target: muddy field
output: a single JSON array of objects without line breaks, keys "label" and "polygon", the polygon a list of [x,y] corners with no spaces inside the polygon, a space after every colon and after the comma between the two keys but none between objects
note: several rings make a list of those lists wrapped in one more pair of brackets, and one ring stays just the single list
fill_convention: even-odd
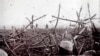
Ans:
[{"label": "muddy field", "polygon": [[[58,55],[58,51],[60,50],[57,50],[56,45],[59,45],[60,41],[62,40],[63,34],[65,30],[66,29],[56,29],[56,33],[55,35],[54,29],[47,29],[49,30],[41,29],[35,30],[29,29],[25,32],[21,31],[18,32],[20,33],[16,33],[19,35],[12,37],[11,36],[11,31],[13,30],[5,30],[1,29],[0,31],[0,35],[3,35],[4,41],[5,43],[6,41],[6,45],[4,45],[3,49],[4,49],[8,52],[9,56],[42,56],[53,55],[51,56],[56,55]],[[87,50],[89,50],[93,49],[93,41],[94,43],[93,38],[92,40],[90,33],[92,32],[88,32],[86,31],[81,35],[80,36],[77,40],[77,44],[76,45],[78,52],[82,53],[83,52]],[[72,31],[74,29],[70,30],[72,29],[69,30],[71,34],[74,33],[73,36],[73,37],[78,33],[74,34],[76,33]],[[49,50],[49,52],[45,49],[48,48]],[[85,37],[81,36],[83,35],[87,36]],[[56,38],[55,36],[56,34]]]}]

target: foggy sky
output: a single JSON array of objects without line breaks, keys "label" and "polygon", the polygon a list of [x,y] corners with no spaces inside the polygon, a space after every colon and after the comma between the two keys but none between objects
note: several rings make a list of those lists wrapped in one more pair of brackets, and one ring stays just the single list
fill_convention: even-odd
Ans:
[{"label": "foggy sky", "polygon": [[[58,5],[61,4],[61,8],[60,17],[66,18],[74,20],[77,20],[76,11],[80,11],[79,10],[82,5],[83,10],[82,11],[81,18],[84,19],[82,18],[86,18],[88,17],[87,8],[87,3],[91,4],[90,5],[91,15],[95,14],[96,12],[97,16],[96,17],[98,18],[100,14],[98,13],[100,12],[99,9],[100,11],[99,4],[99,0],[0,0],[0,24],[1,28],[3,26],[11,27],[12,26],[22,27],[23,25],[27,25],[29,23],[26,18],[27,16],[30,20],[31,18],[31,16],[34,15],[34,19],[35,19],[41,16],[46,14],[47,16],[35,22],[36,25],[36,23],[38,24],[40,28],[44,28],[47,23],[50,27],[54,26],[56,21],[50,24],[51,23],[47,22],[54,19],[56,19],[51,17],[52,15],[57,16],[58,12]],[[64,27],[69,24],[69,22],[60,20],[59,22],[59,26],[57,27]]]}]

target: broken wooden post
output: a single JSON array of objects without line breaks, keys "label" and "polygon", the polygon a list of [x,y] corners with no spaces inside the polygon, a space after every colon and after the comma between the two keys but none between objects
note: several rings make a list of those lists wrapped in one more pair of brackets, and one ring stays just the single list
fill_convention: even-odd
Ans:
[{"label": "broken wooden post", "polygon": [[9,51],[15,56],[17,56],[17,54],[11,49],[6,40],[4,36],[3,39],[4,37],[4,42]]},{"label": "broken wooden post", "polygon": [[[24,28],[28,28],[30,26],[34,26],[33,23],[38,20],[46,16],[47,15],[44,15],[40,17],[33,20],[32,18],[32,21],[31,21],[27,18],[26,18],[30,23]],[[33,16],[31,17],[33,18]]]},{"label": "broken wooden post", "polygon": [[[85,31],[86,27],[84,27],[81,31],[80,30],[78,34],[81,34]],[[77,35],[72,39],[76,40],[79,36],[80,35]]]}]

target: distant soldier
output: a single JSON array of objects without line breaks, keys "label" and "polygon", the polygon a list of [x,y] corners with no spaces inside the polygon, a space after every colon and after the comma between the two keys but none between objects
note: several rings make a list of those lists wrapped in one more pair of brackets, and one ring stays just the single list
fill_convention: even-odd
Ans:
[{"label": "distant soldier", "polygon": [[12,25],[11,34],[10,33],[11,37],[15,36],[16,34],[16,28],[13,26]]},{"label": "distant soldier", "polygon": [[36,24],[36,28],[38,28],[38,24]]},{"label": "distant soldier", "polygon": [[7,27],[3,26],[4,30],[6,30],[6,28]]},{"label": "distant soldier", "polygon": [[34,25],[33,27],[33,24],[30,24],[30,28],[33,29]]},{"label": "distant soldier", "polygon": [[47,30],[49,28],[47,23],[45,27]]}]

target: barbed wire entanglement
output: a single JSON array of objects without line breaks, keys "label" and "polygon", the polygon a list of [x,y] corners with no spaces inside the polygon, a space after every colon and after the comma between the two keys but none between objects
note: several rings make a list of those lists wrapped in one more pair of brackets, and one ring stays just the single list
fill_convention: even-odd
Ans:
[{"label": "barbed wire entanglement", "polygon": [[[58,56],[67,55],[94,55],[92,56],[96,55],[98,56],[100,52],[100,31],[97,27],[96,29],[95,22],[94,24],[93,20],[96,19],[96,14],[91,15],[91,12],[89,3],[87,3],[88,12],[89,16],[89,18],[80,19],[82,18],[79,16],[82,16],[81,12],[83,11],[83,7],[81,7],[79,11],[76,11],[77,21],[68,19],[69,18],[61,18],[60,16],[61,4],[59,4],[58,12],[58,16],[51,15],[52,19],[55,18],[56,18],[55,20],[51,20],[50,23],[54,23],[52,22],[56,21],[56,23],[54,27],[53,28],[49,28],[49,26],[50,25],[46,24],[46,28],[44,29],[38,28],[38,24],[37,23],[35,27],[34,24],[34,22],[39,20],[39,19],[43,18],[47,16],[46,14],[42,16],[41,16],[38,18],[34,19],[34,15],[32,15],[31,21],[27,16],[26,18],[29,22],[29,24],[28,24],[22,28],[20,29],[15,28],[17,27],[12,27],[12,29],[10,30],[6,29],[5,25],[3,30],[2,28],[0,31],[0,48],[4,50],[7,54],[8,52],[8,56],[51,56],[60,55]],[[62,20],[67,22],[70,21],[70,23],[69,27],[65,28],[57,28],[59,21],[60,20]],[[90,23],[92,27],[86,26],[89,22]],[[72,26],[71,22],[73,22],[76,24]],[[0,54],[1,56],[1,52],[0,50]],[[74,28],[71,28],[72,27]]]}]

